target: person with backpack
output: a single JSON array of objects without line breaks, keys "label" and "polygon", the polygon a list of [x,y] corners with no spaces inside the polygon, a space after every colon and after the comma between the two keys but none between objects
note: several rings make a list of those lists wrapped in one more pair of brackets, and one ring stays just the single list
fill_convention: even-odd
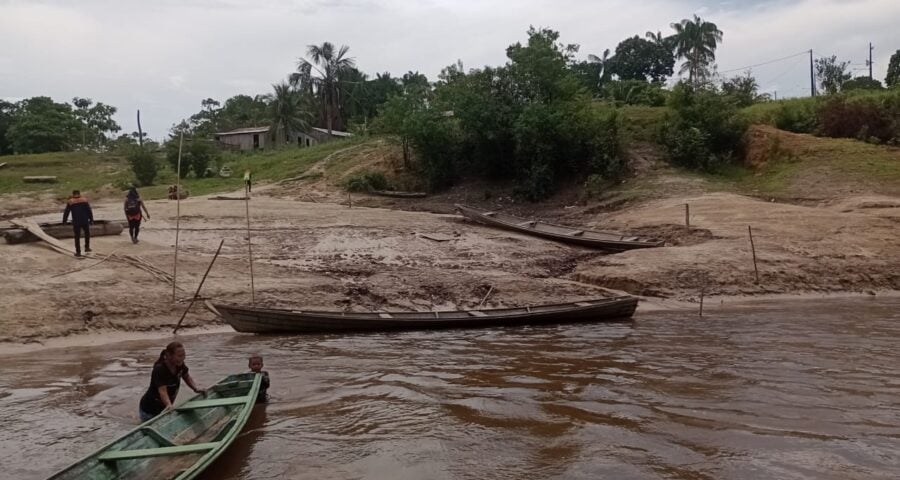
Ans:
[{"label": "person with backpack", "polygon": [[150,215],[146,208],[135,187],[131,187],[128,192],[124,204],[124,210],[128,223],[130,236],[133,244],[137,244],[140,227],[143,218],[142,211],[146,213],[146,217],[149,221]]},{"label": "person with backpack", "polygon": [[66,205],[63,216],[62,223],[67,224],[69,215],[71,214],[74,233],[75,251],[75,257],[82,257],[80,241],[82,231],[85,237],[85,252],[90,254],[90,226],[94,221],[91,207],[87,199],[81,195],[79,190],[74,190]]}]

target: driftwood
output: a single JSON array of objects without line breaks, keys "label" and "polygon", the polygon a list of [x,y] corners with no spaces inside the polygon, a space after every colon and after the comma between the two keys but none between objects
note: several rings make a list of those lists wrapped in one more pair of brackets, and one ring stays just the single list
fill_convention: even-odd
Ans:
[{"label": "driftwood", "polygon": [[1,169],[7,166],[7,162],[4,162],[0,163],[0,169]]},{"label": "driftwood", "polygon": [[236,197],[220,196],[216,196],[214,197],[210,197],[209,200],[236,200],[243,201],[248,200],[248,197]]},{"label": "driftwood", "polygon": [[[122,233],[124,228],[120,222],[100,220],[96,220],[90,227],[90,232],[92,237],[114,235],[118,235]],[[40,238],[27,230],[19,228],[11,228],[7,229],[3,229],[3,235],[7,243],[11,244],[15,244],[40,241]],[[43,231],[53,238],[59,239],[74,238],[74,233],[73,228],[71,224],[54,223],[44,223],[38,225]]]},{"label": "driftwood", "polygon": [[57,183],[57,176],[24,176],[22,178],[24,183]]},{"label": "driftwood", "polygon": [[[148,262],[137,256],[131,255],[113,255],[93,254],[92,257],[103,260],[109,259],[115,262],[129,265],[142,270],[161,281],[174,284],[172,275],[156,267]],[[48,244],[53,250],[66,255],[74,255],[74,247],[64,245],[63,243],[44,232],[38,224],[32,220],[18,219],[14,219],[9,222],[25,230],[26,230]]]}]

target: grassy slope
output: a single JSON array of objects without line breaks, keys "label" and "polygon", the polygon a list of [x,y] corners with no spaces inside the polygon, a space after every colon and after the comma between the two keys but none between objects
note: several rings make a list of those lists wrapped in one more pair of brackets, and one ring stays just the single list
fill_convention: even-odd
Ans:
[{"label": "grassy slope", "polygon": [[[134,180],[125,157],[84,152],[60,152],[32,155],[0,156],[0,163],[7,162],[6,167],[0,169],[0,193],[50,192],[62,198],[67,196],[74,188],[89,192],[98,192],[112,187],[114,191],[122,190]],[[355,145],[373,141],[367,137],[328,143],[304,149],[288,148],[256,153],[225,153],[221,164],[230,166],[234,174],[229,178],[187,178],[182,182],[192,195],[197,195],[241,189],[244,169],[250,169],[255,181],[277,180],[300,175],[315,163],[336,151]],[[168,185],[175,184],[175,174],[165,159],[160,157],[161,169],[154,186],[141,188],[142,195],[149,199],[165,197]],[[22,182],[22,176],[57,175],[58,184],[30,184]]]}]

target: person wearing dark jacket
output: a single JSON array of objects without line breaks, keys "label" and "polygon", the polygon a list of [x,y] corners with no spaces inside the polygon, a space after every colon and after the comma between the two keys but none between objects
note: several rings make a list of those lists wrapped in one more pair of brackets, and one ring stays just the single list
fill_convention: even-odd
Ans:
[{"label": "person wearing dark jacket", "polygon": [[71,214],[74,233],[75,251],[76,249],[75,257],[82,257],[80,242],[81,233],[83,232],[85,237],[85,253],[91,252],[90,243],[90,226],[94,221],[91,207],[87,199],[81,196],[79,190],[74,190],[71,197],[68,200],[63,216],[63,224],[67,223],[69,215]]}]

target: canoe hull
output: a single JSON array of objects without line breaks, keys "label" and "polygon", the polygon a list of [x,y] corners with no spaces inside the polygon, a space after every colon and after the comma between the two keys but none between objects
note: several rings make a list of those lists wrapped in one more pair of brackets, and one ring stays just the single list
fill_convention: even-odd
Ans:
[{"label": "canoe hull", "polygon": [[[122,223],[113,221],[99,220],[94,222],[90,227],[91,237],[117,235],[122,233],[124,229]],[[64,239],[75,238],[72,224],[53,223],[43,223],[39,225],[49,236],[59,239]],[[25,230],[19,229],[11,229],[4,232],[4,237],[9,244],[15,244],[32,242],[36,242],[40,240],[38,237]]]},{"label": "canoe hull", "polygon": [[553,224],[545,222],[532,221],[506,214],[499,214],[485,210],[457,204],[456,208],[465,218],[488,225],[529,235],[575,245],[616,252],[646,248],[654,248],[664,246],[664,241],[636,237],[621,233],[601,232],[580,229],[575,227]]},{"label": "canoe hull", "polygon": [[197,395],[170,411],[159,415],[85,458],[52,476],[50,480],[121,480],[137,478],[148,480],[192,480],[215,460],[231,444],[245,424],[255,404],[261,381],[261,374],[246,373],[227,377],[207,391],[205,396]]},{"label": "canoe hull", "polygon": [[619,297],[577,303],[517,308],[447,312],[346,313],[338,312],[307,312],[218,304],[214,307],[237,332],[269,334],[284,333],[298,333],[305,334],[343,332],[360,332],[465,328],[473,328],[535,324],[606,321],[627,319],[633,315],[637,305],[637,299],[633,297]]}]

